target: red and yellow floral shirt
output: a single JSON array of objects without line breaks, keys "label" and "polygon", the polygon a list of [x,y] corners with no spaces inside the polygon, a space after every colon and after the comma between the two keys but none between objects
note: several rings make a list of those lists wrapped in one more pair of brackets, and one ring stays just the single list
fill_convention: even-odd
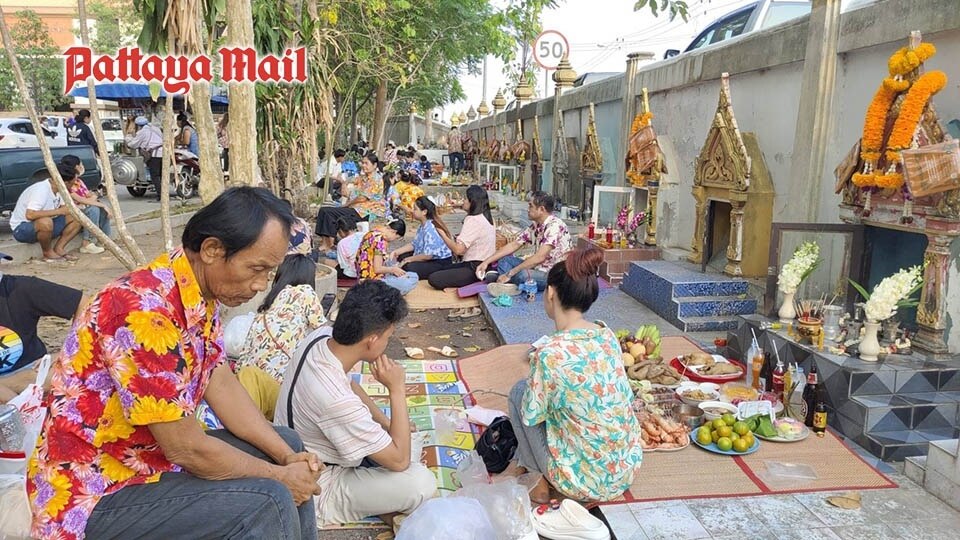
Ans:
[{"label": "red and yellow floral shirt", "polygon": [[225,359],[217,302],[205,302],[189,261],[179,248],[109,284],[78,317],[53,368],[50,406],[34,453],[27,467],[27,489],[33,515],[33,536],[38,538],[83,539],[87,520],[99,499],[126,486],[159,481],[161,473],[181,470],[166,458],[147,426],[154,423],[174,421],[193,414],[206,389],[213,369]]}]

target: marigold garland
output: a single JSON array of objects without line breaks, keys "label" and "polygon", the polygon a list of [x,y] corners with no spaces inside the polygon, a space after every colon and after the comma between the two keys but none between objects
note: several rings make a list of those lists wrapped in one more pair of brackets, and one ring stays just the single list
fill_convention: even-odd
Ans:
[{"label": "marigold garland", "polygon": [[650,112],[642,113],[636,115],[632,123],[631,130],[631,135],[636,133],[643,127],[649,125],[654,115]]},{"label": "marigold garland", "polygon": [[891,75],[898,75],[903,76],[913,71],[927,60],[936,54],[936,50],[935,46],[929,43],[921,43],[915,48],[911,49],[907,47],[902,48],[889,57],[888,62],[888,70]]},{"label": "marigold garland", "polygon": [[887,113],[890,109],[897,94],[885,84],[881,84],[867,110],[863,130],[861,156],[865,162],[875,163],[879,159]]},{"label": "marigold garland", "polygon": [[947,85],[947,76],[943,71],[935,70],[924,74],[913,84],[900,106],[900,112],[895,122],[889,138],[885,155],[889,162],[899,161],[899,152],[910,147],[923,111],[932,97]]}]

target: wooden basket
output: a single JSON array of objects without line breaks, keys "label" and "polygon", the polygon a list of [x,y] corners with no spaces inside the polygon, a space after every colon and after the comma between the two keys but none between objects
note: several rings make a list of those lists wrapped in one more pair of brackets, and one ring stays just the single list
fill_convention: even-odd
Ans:
[{"label": "wooden basket", "polygon": [[955,138],[944,142],[914,149],[905,150],[901,152],[904,178],[911,193],[915,198],[960,188],[960,146]]}]

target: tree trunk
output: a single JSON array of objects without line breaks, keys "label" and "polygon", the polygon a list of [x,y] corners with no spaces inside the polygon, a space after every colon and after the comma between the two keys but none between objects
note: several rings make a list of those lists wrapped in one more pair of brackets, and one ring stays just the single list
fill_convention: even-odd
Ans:
[{"label": "tree trunk", "polygon": [[199,192],[202,203],[206,205],[213,201],[224,189],[224,179],[219,154],[216,128],[210,103],[210,86],[208,82],[198,81],[193,84],[190,94],[194,117],[194,124],[198,134],[200,154],[200,179]]},{"label": "tree trunk", "polygon": [[[54,181],[57,191],[65,203],[72,217],[78,220],[84,228],[88,228],[119,261],[129,270],[136,268],[141,262],[133,258],[130,253],[124,251],[104,234],[87,216],[82,213],[73,201],[65,184],[59,173],[48,144],[45,137],[38,137],[40,149],[44,159],[44,163]],[[0,7],[0,33],[18,89],[24,102],[24,107],[27,112],[36,133],[42,133],[36,108],[14,50],[14,46],[2,7]],[[102,130],[101,126],[96,126],[99,137],[102,141]],[[103,155],[107,150],[101,145]],[[95,99],[95,95],[91,94],[91,99]],[[139,256],[143,258],[142,251]],[[80,26],[85,29],[85,24]]]},{"label": "tree trunk", "polygon": [[348,139],[349,145],[355,145],[358,141],[357,123],[358,113],[357,99],[355,93],[352,97],[350,124],[348,127],[349,131],[349,137]]},{"label": "tree trunk", "polygon": [[[250,82],[228,82],[230,121],[228,125],[228,135],[231,147],[230,177],[232,185],[256,185],[258,181],[256,171],[257,153],[256,100],[254,83]],[[254,47],[254,38],[251,2],[232,2],[227,10],[228,47]]]},{"label": "tree trunk", "polygon": [[[175,114],[173,106],[173,94],[168,92],[165,101],[165,112],[163,120],[163,143],[161,180],[159,184],[160,193],[159,193],[161,212],[161,227],[166,251],[173,249],[173,239],[171,223],[169,190],[171,175],[176,174],[175,161],[174,138],[174,122]],[[174,55],[174,36],[172,32],[168,32],[168,51]]]},{"label": "tree trunk", "polygon": [[375,149],[381,149],[384,145],[384,134],[388,104],[387,99],[387,84],[385,79],[379,81],[376,91],[374,112],[373,119],[373,135],[372,133],[370,148]]}]

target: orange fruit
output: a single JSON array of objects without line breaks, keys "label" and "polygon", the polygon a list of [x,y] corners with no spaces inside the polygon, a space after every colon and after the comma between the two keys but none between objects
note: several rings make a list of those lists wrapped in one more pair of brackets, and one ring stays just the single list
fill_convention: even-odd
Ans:
[{"label": "orange fruit", "polygon": [[750,446],[746,444],[746,440],[741,438],[733,441],[732,443],[732,447],[735,452],[742,453],[746,452],[750,447]]},{"label": "orange fruit", "polygon": [[735,424],[736,422],[736,418],[733,414],[727,413],[720,418],[724,421],[725,425],[731,426]]},{"label": "orange fruit", "polygon": [[729,435],[729,437],[730,439],[735,442],[741,438],[736,432],[734,432]]},{"label": "orange fruit", "polygon": [[733,425],[734,432],[742,436],[750,432],[749,428],[745,422],[739,421]]},{"label": "orange fruit", "polygon": [[713,420],[712,425],[713,429],[718,429],[722,427],[726,426],[726,422],[721,418],[716,418],[718,419]]},{"label": "orange fruit", "polygon": [[733,432],[732,428],[728,426],[725,425],[725,426],[718,428],[717,431],[720,437],[724,437],[729,438]]},{"label": "orange fruit", "polygon": [[752,448],[755,443],[755,438],[753,434],[749,432],[747,434],[741,437],[741,441],[742,440],[746,441],[747,445],[748,448]]},{"label": "orange fruit", "polygon": [[718,441],[719,437],[718,431],[714,430],[712,431],[711,432],[711,438],[712,442],[716,443]]},{"label": "orange fruit", "polygon": [[733,445],[733,443],[729,438],[725,437],[721,437],[716,443],[719,450],[724,451],[730,451]]},{"label": "orange fruit", "polygon": [[698,430],[696,437],[698,443],[705,446],[710,444],[714,442],[709,431]]}]

